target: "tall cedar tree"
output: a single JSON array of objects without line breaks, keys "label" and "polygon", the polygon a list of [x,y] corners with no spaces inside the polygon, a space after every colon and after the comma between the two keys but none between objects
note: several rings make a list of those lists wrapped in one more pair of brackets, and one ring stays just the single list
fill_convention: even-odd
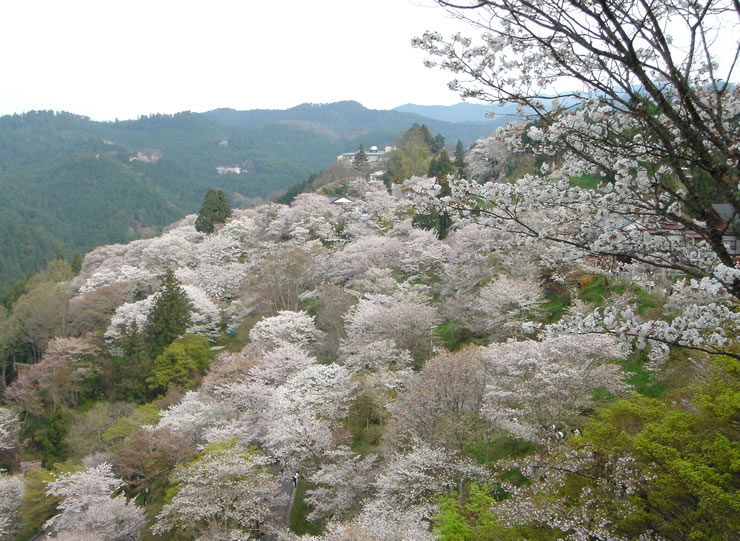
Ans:
[{"label": "tall cedar tree", "polygon": [[175,277],[172,270],[167,270],[161,288],[156,297],[154,307],[147,319],[146,334],[152,357],[159,355],[166,347],[185,332],[190,322],[190,316],[192,305],[180,283]]},{"label": "tall cedar tree", "polygon": [[216,190],[210,188],[205,195],[203,204],[195,223],[195,227],[197,231],[205,233],[212,233],[216,223],[224,223],[231,215],[231,210],[224,191],[220,189]]},{"label": "tall cedar tree", "polygon": [[[448,175],[455,175],[456,169],[455,164],[450,160],[447,150],[443,148],[438,156],[431,161],[428,172],[428,176],[436,178],[436,183],[441,186],[440,197],[449,196],[451,192],[448,181]],[[412,220],[414,226],[429,230],[434,229],[437,233],[439,240],[446,238],[447,234],[452,223],[452,219],[450,215],[447,211],[441,213],[433,211],[427,214],[417,213]]]},{"label": "tall cedar tree", "polygon": [[362,144],[361,144],[353,159],[353,167],[356,169],[360,169],[368,160],[367,155]]},{"label": "tall cedar tree", "polygon": [[465,167],[464,158],[465,153],[464,148],[462,141],[458,139],[456,144],[454,164],[457,168],[457,173],[458,177],[463,178],[465,177],[464,168]]},{"label": "tall cedar tree", "polygon": [[118,400],[126,401],[145,402],[148,397],[146,379],[152,371],[152,361],[145,335],[139,329],[134,320],[128,334],[122,334],[120,345],[123,352],[123,358],[118,359],[114,358],[113,365],[113,376],[114,382],[113,397]]}]

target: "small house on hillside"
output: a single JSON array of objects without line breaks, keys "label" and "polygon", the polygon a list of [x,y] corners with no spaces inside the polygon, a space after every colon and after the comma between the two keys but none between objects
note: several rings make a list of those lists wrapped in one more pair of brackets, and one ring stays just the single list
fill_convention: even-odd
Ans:
[{"label": "small house on hillside", "polygon": [[[377,162],[387,157],[388,152],[389,153],[396,148],[388,145],[382,150],[375,146],[371,146],[365,153],[368,163]],[[343,161],[351,162],[356,157],[357,151],[354,152],[344,153],[336,157],[339,163]]]},{"label": "small house on hillside", "polygon": [[331,201],[332,204],[337,204],[341,205],[352,204],[355,202],[345,196],[341,196]]},{"label": "small house on hillside", "polygon": [[712,219],[709,224],[713,229],[722,231],[722,241],[729,253],[734,258],[740,258],[740,217],[731,204],[712,204]]}]

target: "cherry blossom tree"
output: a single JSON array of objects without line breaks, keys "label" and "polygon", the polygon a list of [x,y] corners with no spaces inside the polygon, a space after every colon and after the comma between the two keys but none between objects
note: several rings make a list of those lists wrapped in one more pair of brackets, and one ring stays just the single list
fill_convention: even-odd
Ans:
[{"label": "cherry blossom tree", "polygon": [[441,272],[441,280],[444,286],[444,291],[446,295],[458,294],[474,290],[486,279],[492,274],[492,257],[499,244],[497,236],[488,229],[478,224],[463,224],[452,228],[450,233],[444,241],[451,247],[448,259]]},{"label": "cherry blossom tree", "polygon": [[383,294],[381,295],[391,296],[399,291],[399,283],[394,276],[392,269],[387,268],[381,269],[373,267],[368,269],[358,276],[351,280],[346,285],[346,290],[354,292],[358,294],[372,295]]},{"label": "cherry blossom tree", "polygon": [[602,388],[614,393],[625,392],[624,375],[619,367],[604,361],[610,358],[617,358],[620,354],[613,337],[606,335],[571,335],[537,341],[511,341],[490,346],[482,351],[486,371],[489,375],[485,393],[484,415],[496,426],[507,430],[521,438],[537,441],[553,434],[552,425],[558,428],[579,426],[580,411],[598,404],[590,397],[594,390]]},{"label": "cherry blossom tree", "polygon": [[401,255],[400,267],[409,279],[420,279],[425,280],[440,273],[442,267],[449,258],[449,246],[439,241],[434,231],[419,229],[411,229],[408,240],[404,241],[404,249]]},{"label": "cherry blossom tree", "polygon": [[20,420],[16,412],[7,407],[0,407],[0,452],[12,450],[17,446],[21,426],[20,424]]},{"label": "cherry blossom tree", "polygon": [[497,181],[502,180],[507,170],[513,163],[514,153],[509,150],[506,145],[495,137],[491,136],[477,140],[473,146],[465,155],[465,162],[468,169],[473,177],[482,181],[486,181],[490,180]]},{"label": "cherry blossom tree", "polygon": [[350,380],[350,373],[343,367],[335,364],[327,365],[316,364],[306,368],[289,379],[275,390],[270,404],[271,418],[265,438],[265,445],[277,455],[287,457],[304,466],[317,462],[319,458],[335,447],[336,443],[333,432],[339,420],[346,415],[355,385]]},{"label": "cherry blossom tree", "polygon": [[49,345],[41,361],[20,373],[17,379],[5,391],[5,400],[25,412],[40,414],[47,408],[55,410],[62,406],[75,406],[84,381],[95,374],[97,369],[91,362],[93,358],[100,351],[95,347],[78,338],[55,338]]},{"label": "cherry blossom tree", "polygon": [[203,442],[205,430],[215,425],[225,422],[226,405],[202,396],[199,391],[188,391],[179,403],[171,406],[162,413],[156,426],[148,427],[149,430],[167,429],[175,436],[188,436],[194,445]]},{"label": "cherry blossom tree", "polygon": [[107,462],[80,472],[62,474],[50,484],[46,495],[63,498],[57,507],[60,512],[45,523],[44,528],[54,533],[63,532],[85,535],[96,535],[101,539],[109,539],[117,541],[127,541],[139,538],[139,532],[145,523],[144,510],[119,495],[111,497],[122,485],[122,481],[112,474],[112,466]]},{"label": "cherry blossom tree", "polygon": [[416,439],[454,449],[462,452],[475,442],[486,440],[486,431],[491,429],[482,414],[487,379],[480,348],[469,346],[456,353],[443,352],[429,359],[420,372],[409,374],[402,385],[396,401],[389,408],[393,416],[384,438],[386,444],[396,448],[403,447]]},{"label": "cherry blossom tree", "polygon": [[398,239],[391,239],[378,235],[368,235],[357,239],[347,245],[341,250],[332,253],[327,261],[326,275],[335,283],[343,283],[362,274],[370,268],[392,268],[399,265],[399,255],[404,247]]},{"label": "cherry blossom tree", "polygon": [[[221,313],[218,307],[204,291],[197,286],[189,285],[182,285],[182,290],[191,306],[190,317],[189,321],[184,329],[184,333],[199,334],[209,337],[215,337],[219,332],[221,321]],[[157,294],[153,294],[142,300],[124,304],[118,307],[113,315],[109,326],[104,335],[114,352],[116,348],[115,343],[124,334],[129,334],[135,321],[137,329],[146,330],[149,326],[149,317],[156,304]]]},{"label": "cherry blossom tree", "polygon": [[430,306],[422,296],[413,294],[400,294],[393,297],[381,295],[372,295],[362,300],[346,315],[347,342],[352,350],[360,345],[385,339],[393,339],[398,347],[410,351],[415,360],[419,361],[430,353],[430,345],[431,333],[439,318],[434,307]]},{"label": "cherry blossom tree", "polygon": [[345,343],[341,352],[341,356],[344,366],[353,373],[368,372],[380,372],[388,370],[402,372],[413,367],[413,361],[407,350],[399,349],[392,339],[383,339],[370,342],[358,343]]},{"label": "cherry blossom tree", "polygon": [[186,534],[196,534],[202,539],[250,538],[250,533],[271,520],[271,506],[277,503],[280,487],[278,481],[269,469],[269,460],[253,448],[243,448],[233,440],[210,444],[196,460],[177,467],[171,477],[177,488],[177,492],[156,518],[156,522],[152,529],[156,535],[174,530]]},{"label": "cherry blossom tree", "polygon": [[[436,63],[459,76],[450,85],[466,97],[519,104],[537,124],[507,126],[496,137],[511,149],[553,157],[538,171],[512,183],[481,183],[453,179],[450,196],[438,199],[438,188],[427,185],[421,207],[435,207],[510,233],[517,244],[547,243],[560,247],[546,255],[564,260],[587,256],[628,257],[655,268],[667,269],[690,280],[690,288],[718,292],[715,304],[693,304],[691,319],[700,325],[681,328],[641,321],[632,310],[617,313],[606,308],[590,315],[595,327],[607,320],[622,322],[609,330],[633,342],[644,342],[655,358],[666,354],[668,344],[737,356],[732,347],[738,326],[737,303],[740,296],[740,274],[722,238],[734,219],[720,221],[710,203],[715,197],[729,205],[735,218],[740,210],[737,143],[740,127],[734,120],[740,109],[740,90],[731,84],[740,48],[736,42],[724,51],[718,37],[730,32],[740,16],[740,5],[729,0],[669,1],[651,5],[639,2],[563,3],[556,0],[516,2],[509,0],[478,2],[439,0],[439,4],[484,33],[480,44],[458,34],[448,42],[432,31],[413,41],[430,55],[429,66]],[[571,178],[589,176],[604,180],[596,189],[573,186]],[[583,88],[553,98],[555,85],[564,83]]]},{"label": "cherry blossom tree", "polygon": [[370,541],[432,541],[436,538],[429,530],[429,517],[425,515],[426,509],[418,508],[402,508],[390,505],[382,500],[374,499],[365,503],[360,512],[349,520],[343,522],[331,521],[327,524],[326,532],[317,539],[321,541],[343,541],[349,539],[360,539]]},{"label": "cherry blossom tree", "polygon": [[371,486],[378,457],[372,454],[362,457],[353,453],[345,448],[338,448],[324,456],[325,463],[314,473],[310,477],[310,483],[316,487],[308,490],[306,500],[314,508],[309,516],[309,520],[317,520],[322,518],[343,519],[359,501],[370,492]]},{"label": "cherry blossom tree", "polygon": [[234,218],[228,221],[218,230],[218,237],[226,237],[236,241],[237,245],[243,253],[257,245],[259,232],[259,227],[255,221],[251,216],[244,214],[236,216],[244,211],[234,209]]},{"label": "cherry blossom tree", "polygon": [[285,342],[305,347],[316,341],[321,334],[316,327],[313,318],[305,312],[282,310],[276,316],[265,318],[256,323],[250,332],[249,337],[251,341],[264,343],[272,347],[276,347]]},{"label": "cherry blossom tree", "polygon": [[460,457],[444,448],[431,446],[425,442],[417,439],[408,451],[396,453],[388,457],[385,469],[378,474],[374,486],[377,491],[375,498],[385,506],[405,510],[414,507],[425,510],[425,516],[432,517],[432,510],[436,507],[435,498],[441,494],[449,494],[461,488],[466,482],[482,483],[489,479],[490,475],[486,468],[475,464],[472,460]]},{"label": "cherry blossom tree", "polygon": [[187,267],[178,269],[175,274],[178,280],[186,286],[194,286],[202,290],[211,298],[223,301],[227,301],[238,296],[240,286],[250,267],[247,263],[231,262],[218,265],[203,262],[194,268]]},{"label": "cherry blossom tree", "polygon": [[478,306],[485,316],[485,322],[483,326],[487,331],[493,330],[498,326],[512,326],[520,322],[524,317],[535,318],[541,311],[540,306],[545,300],[543,290],[536,281],[515,279],[502,275],[485,285],[479,292]]},{"label": "cherry blossom tree", "polygon": [[313,288],[316,281],[316,271],[313,259],[309,252],[301,248],[282,248],[271,252],[264,257],[243,282],[242,288],[246,294],[253,299],[263,313],[272,313],[282,310],[299,310],[302,304],[300,298],[302,293]]},{"label": "cherry blossom tree", "polygon": [[154,294],[142,300],[124,304],[116,308],[109,325],[104,335],[109,344],[114,344],[124,334],[128,334],[131,330],[135,322],[137,329],[145,329],[147,324],[147,317],[152,310],[154,305]]},{"label": "cherry blossom tree", "polygon": [[13,539],[15,534],[20,526],[20,509],[24,493],[24,486],[23,479],[19,476],[8,476],[0,474],[0,539],[5,540]]},{"label": "cherry blossom tree", "polygon": [[334,224],[341,219],[342,209],[337,205],[332,205],[326,197],[315,193],[303,193],[296,197],[290,207],[282,206],[278,207],[276,216],[266,228],[266,233],[269,239],[291,241],[301,244],[314,239],[329,240],[337,239]]},{"label": "cherry blossom tree", "polygon": [[[493,504],[491,511],[507,528],[523,525],[533,525],[549,528],[562,533],[565,539],[629,539],[615,533],[615,519],[630,521],[628,517],[638,515],[642,512],[631,497],[644,489],[645,485],[650,482],[650,476],[642,472],[637,461],[628,455],[623,454],[608,456],[587,444],[560,448],[555,446],[540,453],[517,460],[515,465],[532,483],[525,486],[505,485],[511,497]],[[652,531],[640,531],[640,539],[663,539]],[[496,465],[501,471],[514,466],[514,461],[506,460]]]},{"label": "cherry blossom tree", "polygon": [[120,452],[117,461],[118,469],[123,480],[129,490],[137,491],[149,486],[154,481],[169,474],[176,464],[194,459],[195,450],[190,441],[184,436],[175,436],[165,428],[154,430],[141,429],[132,433],[127,444]]},{"label": "cherry blossom tree", "polygon": [[316,359],[296,344],[285,342],[278,345],[275,349],[265,352],[259,362],[248,371],[249,378],[265,385],[276,387],[283,384],[291,377],[317,363]]}]

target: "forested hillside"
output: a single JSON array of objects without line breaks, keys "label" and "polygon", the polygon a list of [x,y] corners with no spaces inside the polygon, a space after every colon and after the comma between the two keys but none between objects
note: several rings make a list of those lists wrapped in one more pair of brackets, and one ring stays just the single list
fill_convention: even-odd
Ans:
[{"label": "forested hillside", "polygon": [[[0,260],[0,294],[31,271],[37,271],[60,250],[68,257],[102,244],[127,241],[153,234],[166,224],[196,210],[207,188],[222,188],[237,207],[285,189],[327,166],[339,153],[355,151],[360,144],[386,146],[413,123],[426,121],[421,116],[395,112],[367,110],[355,101],[323,105],[304,105],[285,111],[246,111],[218,110],[203,114],[154,115],[130,121],[96,122],[68,113],[38,112],[0,117],[0,237],[10,237],[13,230],[14,242],[4,244]],[[488,127],[430,121],[432,130],[469,142],[490,133]],[[218,174],[218,167],[232,167],[230,173]]]},{"label": "forested hillside", "polygon": [[[660,273],[649,265],[597,254],[583,258],[566,257],[549,243],[525,242],[526,233],[503,230],[481,210],[467,217],[437,204],[451,174],[498,181],[485,186],[513,187],[544,158],[528,151],[510,152],[496,137],[479,141],[457,166],[426,128],[414,127],[401,138],[398,153],[427,156],[415,165],[439,176],[413,175],[391,189],[358,170],[344,188],[350,202],[337,203],[322,193],[299,193],[290,205],[270,203],[222,215],[211,233],[198,232],[196,214],[185,217],[151,239],[98,247],[87,254],[78,273],[59,259],[31,279],[9,311],[0,313],[0,349],[5,387],[0,415],[0,459],[7,473],[0,478],[0,537],[25,540],[42,529],[60,539],[250,539],[266,532],[270,539],[316,540],[557,539],[585,537],[679,539],[693,536],[728,540],[739,525],[735,464],[740,456],[736,423],[740,402],[734,299],[709,277],[701,287],[718,292],[709,306],[678,269]],[[584,199],[608,194],[574,177],[570,193]],[[554,227],[562,217],[539,208],[535,223]],[[722,318],[706,324],[683,317],[698,310]],[[587,327],[597,317],[605,317],[602,327]]]},{"label": "forested hillside", "polygon": [[[735,28],[740,5],[724,0],[661,3],[463,0],[439,3],[486,34],[483,42],[428,31],[413,43],[456,77],[450,87],[493,103],[511,97],[534,116],[501,128],[469,147],[417,122],[403,133],[385,162],[371,162],[364,150],[293,187],[281,202],[230,210],[224,190],[208,189],[198,212],[179,219],[151,238],[99,246],[71,264],[60,256],[19,286],[7,308],[0,306],[0,539],[112,540],[459,541],[736,540],[740,531],[740,190],[740,89],[720,76],[712,52],[714,31]],[[198,141],[182,134],[182,146],[133,148],[138,123],[128,123],[118,140],[108,139],[150,166],[161,164],[169,152],[199,153]],[[87,153],[51,167],[61,180],[77,166],[110,172],[130,167],[90,137]],[[541,85],[575,77],[585,89],[567,104],[543,101]],[[151,130],[170,131],[170,122],[216,129],[204,115],[147,118]],[[675,47],[665,29],[678,27],[694,38],[690,48]]]}]

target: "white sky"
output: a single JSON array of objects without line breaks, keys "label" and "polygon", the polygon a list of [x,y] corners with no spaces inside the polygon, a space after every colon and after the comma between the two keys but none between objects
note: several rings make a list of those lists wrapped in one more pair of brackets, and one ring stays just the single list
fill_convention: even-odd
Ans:
[{"label": "white sky", "polygon": [[42,109],[62,110],[103,120],[135,118],[143,114],[209,110],[225,106],[241,110],[261,108],[284,109],[306,102],[321,103],[353,99],[372,109],[389,109],[406,103],[450,105],[462,100],[445,86],[452,74],[423,67],[424,52],[410,47],[411,38],[429,29],[449,35],[462,28],[429,0],[142,0],[1,0],[0,5],[0,115]]}]

